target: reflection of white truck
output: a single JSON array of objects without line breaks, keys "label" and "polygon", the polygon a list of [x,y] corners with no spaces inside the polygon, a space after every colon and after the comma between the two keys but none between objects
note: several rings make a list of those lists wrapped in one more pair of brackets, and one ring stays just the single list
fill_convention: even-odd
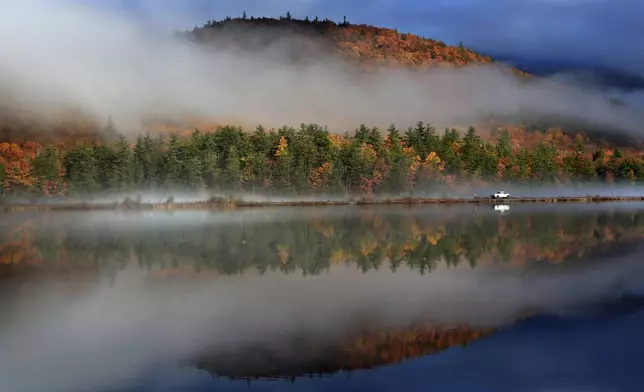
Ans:
[{"label": "reflection of white truck", "polygon": [[490,196],[492,197],[490,198],[497,199],[507,199],[511,197],[512,196],[508,193],[504,191],[499,191]]}]

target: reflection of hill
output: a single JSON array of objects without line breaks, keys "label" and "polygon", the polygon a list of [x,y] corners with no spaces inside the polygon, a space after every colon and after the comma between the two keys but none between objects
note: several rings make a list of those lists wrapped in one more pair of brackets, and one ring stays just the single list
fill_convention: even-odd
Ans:
[{"label": "reflection of hill", "polygon": [[[262,344],[252,343],[233,349],[217,348],[193,361],[195,366],[217,377],[246,380],[261,379],[292,379],[309,376],[324,376],[343,371],[363,370],[398,363],[427,355],[435,354],[452,347],[465,346],[474,341],[498,331],[494,328],[475,329],[467,326],[461,326],[453,328],[443,328],[424,326],[383,329],[365,329],[341,339],[306,337],[290,337],[287,341],[271,342]],[[621,298],[602,301],[588,305],[586,311],[576,315],[598,318],[611,318],[633,313],[644,308],[644,301],[643,297],[627,296]],[[518,320],[530,318],[540,312],[525,312]],[[553,318],[558,316],[538,316]]]},{"label": "reflection of hill", "polygon": [[571,211],[547,210],[534,214],[518,210],[504,217],[490,212],[463,215],[463,209],[441,207],[441,214],[436,214],[437,210],[425,209],[409,212],[402,209],[364,209],[338,214],[302,213],[307,219],[266,220],[246,222],[242,216],[236,221],[220,221],[208,218],[204,223],[174,227],[170,225],[149,226],[137,224],[138,217],[125,215],[132,224],[115,226],[94,218],[74,223],[58,224],[55,219],[64,215],[35,216],[21,222],[1,224],[0,263],[15,272],[21,270],[95,273],[106,269],[117,270],[132,262],[157,275],[174,276],[207,270],[219,274],[237,274],[249,268],[262,271],[272,270],[317,274],[337,263],[353,262],[362,271],[386,267],[393,269],[407,266],[423,273],[430,272],[439,262],[453,265],[468,261],[471,265],[497,263],[508,266],[520,266],[536,261],[544,261],[548,265],[594,257],[621,247],[626,243],[644,237],[644,211]]},{"label": "reflection of hill", "polygon": [[288,343],[270,347],[254,344],[234,350],[214,350],[213,355],[204,355],[196,361],[196,366],[218,377],[226,377],[234,379],[280,378],[292,378],[310,375],[321,375],[339,372],[373,368],[379,366],[398,363],[410,359],[439,352],[450,347],[465,345],[494,331],[490,329],[476,330],[465,327],[446,329],[431,327],[415,327],[386,330],[365,330],[342,341],[330,342],[313,340],[309,338],[292,339]]}]

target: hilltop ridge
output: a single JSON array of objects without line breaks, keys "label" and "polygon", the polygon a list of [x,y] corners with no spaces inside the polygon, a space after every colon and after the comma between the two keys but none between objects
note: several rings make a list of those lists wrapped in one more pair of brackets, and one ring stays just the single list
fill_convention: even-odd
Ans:
[{"label": "hilltop ridge", "polygon": [[[198,42],[205,43],[225,44],[226,40],[234,37],[235,44],[248,49],[259,49],[276,42],[281,37],[288,35],[302,38],[315,39],[317,43],[344,59],[358,63],[367,68],[376,66],[401,67],[424,70],[432,67],[453,66],[459,67],[475,64],[483,65],[496,63],[492,57],[480,54],[462,45],[450,46],[441,41],[393,29],[363,24],[352,24],[345,19],[337,23],[328,19],[294,19],[288,13],[285,17],[275,18],[244,16],[237,18],[228,17],[221,21],[210,20],[203,25],[181,35],[194,39]],[[306,51],[307,47],[299,46],[301,57],[316,54]],[[514,72],[521,75],[528,75],[527,73],[513,68]],[[320,46],[308,46],[308,49],[320,50]],[[258,30],[266,34],[258,35]]]}]

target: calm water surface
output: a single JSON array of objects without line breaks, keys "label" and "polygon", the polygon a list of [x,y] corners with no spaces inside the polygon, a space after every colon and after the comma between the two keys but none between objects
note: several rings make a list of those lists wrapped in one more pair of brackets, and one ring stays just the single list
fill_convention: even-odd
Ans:
[{"label": "calm water surface", "polygon": [[0,215],[0,391],[104,391],[109,392],[251,390],[282,391],[641,391],[644,380],[641,363],[644,358],[644,204],[601,204],[597,205],[514,205],[508,208],[475,206],[282,208],[223,212],[90,212]]}]

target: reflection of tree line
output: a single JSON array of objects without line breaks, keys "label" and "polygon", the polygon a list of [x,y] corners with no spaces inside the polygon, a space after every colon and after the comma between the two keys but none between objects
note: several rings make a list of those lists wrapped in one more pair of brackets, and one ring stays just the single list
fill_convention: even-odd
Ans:
[{"label": "reflection of tree line", "polygon": [[182,270],[211,271],[221,274],[235,274],[251,268],[264,272],[268,270],[317,274],[338,263],[353,262],[363,271],[385,267],[393,270],[406,265],[423,273],[431,272],[440,261],[452,266],[466,261],[473,265],[497,261],[520,266],[531,260],[542,260],[557,263],[567,258],[583,256],[604,246],[639,237],[644,234],[644,212],[545,212],[533,214],[519,212],[505,216],[451,214],[450,209],[445,209],[441,215],[420,215],[411,213],[381,214],[371,209],[365,209],[356,214],[311,217],[307,220],[289,219],[278,221],[220,223],[216,225],[176,227],[170,226],[152,228],[134,225],[125,228],[106,225],[66,227],[43,224],[40,217],[1,229],[0,266],[30,266],[40,269],[83,271],[109,269],[118,270],[130,262],[138,263],[143,268],[163,273]]},{"label": "reflection of tree line", "polygon": [[254,343],[245,347],[237,347],[231,350],[221,349],[214,350],[212,355],[207,354],[194,361],[195,366],[216,376],[234,379],[294,378],[309,375],[322,375],[331,374],[341,371],[351,371],[398,363],[425,355],[433,354],[455,346],[464,346],[473,341],[493,333],[494,329],[474,329],[464,326],[449,329],[424,326],[381,330],[375,329],[364,330],[338,341],[319,340],[310,337],[292,338],[287,342],[275,343],[264,345]]}]

